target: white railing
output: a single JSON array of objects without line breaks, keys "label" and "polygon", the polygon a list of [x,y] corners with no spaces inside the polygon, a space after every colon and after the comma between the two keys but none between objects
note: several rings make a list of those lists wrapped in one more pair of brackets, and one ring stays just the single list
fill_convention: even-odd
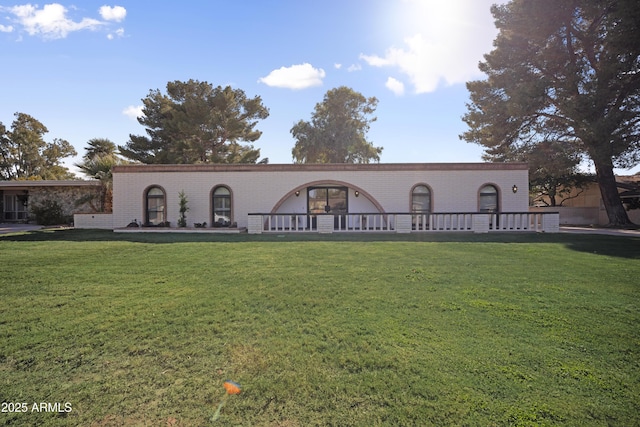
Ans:
[{"label": "white railing", "polygon": [[250,220],[256,217],[261,218],[252,220],[262,224],[262,232],[318,232],[324,226],[330,228],[334,231],[339,232],[357,232],[378,231],[391,232],[395,231],[394,225],[395,214],[369,213],[353,213],[340,215],[324,214],[316,214],[280,213],[276,214],[249,214]]},{"label": "white railing", "polygon": [[412,231],[418,232],[435,231],[473,231],[473,213],[431,213],[429,214],[412,214]]},{"label": "white railing", "polygon": [[285,231],[290,232],[317,231],[317,226],[314,220],[315,216],[304,214],[258,214],[261,218],[261,223],[263,223],[263,231],[267,232],[270,231]]},{"label": "white railing", "polygon": [[351,214],[340,215],[336,216],[334,221],[335,231],[358,232],[390,232],[395,231],[395,214],[369,213],[349,213]]},{"label": "white railing", "polygon": [[559,213],[515,212],[491,213],[427,213],[423,214],[409,213],[381,213],[351,213],[339,215],[327,214],[279,213],[249,213],[249,233],[288,232],[318,232],[322,233],[345,232],[390,232],[405,233],[428,232],[476,232],[474,233],[529,231],[542,232],[557,232],[559,228]]},{"label": "white railing", "polygon": [[537,222],[534,215],[527,212],[528,213],[503,213],[491,214],[490,227],[490,231],[528,231],[536,228]]}]

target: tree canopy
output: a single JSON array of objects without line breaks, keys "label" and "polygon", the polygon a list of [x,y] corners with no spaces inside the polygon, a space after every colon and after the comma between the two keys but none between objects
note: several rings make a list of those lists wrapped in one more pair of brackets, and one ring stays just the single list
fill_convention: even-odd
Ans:
[{"label": "tree canopy", "polygon": [[296,163],[368,163],[372,160],[379,161],[383,147],[375,147],[371,142],[367,141],[366,136],[371,124],[377,117],[370,117],[375,111],[378,100],[374,97],[367,98],[350,88],[342,86],[328,91],[325,95],[323,101],[316,105],[310,122],[300,120],[290,131],[297,142],[292,151],[293,158]]},{"label": "tree canopy", "polygon": [[593,162],[610,225],[623,226],[631,224],[619,197],[613,167],[632,167],[638,163],[640,155],[640,11],[635,0],[565,0],[513,0],[507,4],[493,6],[492,10],[499,33],[494,43],[495,49],[486,56],[479,69],[489,78],[467,83],[471,99],[464,120],[470,127],[460,138],[485,146],[487,160],[509,160],[508,155],[524,145],[534,148],[539,144],[553,141],[571,146]]},{"label": "tree canopy", "polygon": [[10,131],[0,122],[0,179],[4,180],[47,179],[55,180],[62,179],[71,179],[75,176],[65,167],[61,163],[62,159],[76,155],[76,151],[68,141],[61,139],[55,139],[51,142],[46,142],[43,137],[49,131],[43,124],[28,114],[22,113],[15,113]]},{"label": "tree canopy", "polygon": [[572,146],[556,141],[543,141],[535,145],[523,145],[509,160],[523,161],[528,163],[530,188],[533,203],[548,206],[562,206],[564,202],[574,198],[581,194],[588,185],[594,182],[594,177],[579,170],[581,155],[574,150]]},{"label": "tree canopy", "polygon": [[151,90],[147,97],[143,99],[143,116],[138,118],[139,123],[146,127],[147,136],[130,135],[130,141],[124,146],[119,146],[119,151],[124,157],[147,164],[160,163],[176,163],[180,164],[203,163],[229,163],[234,162],[255,163],[260,155],[259,149],[254,149],[251,144],[260,138],[261,132],[256,129],[258,120],[267,118],[269,114],[268,109],[263,105],[260,97],[248,98],[242,90],[219,86],[214,88],[210,83],[190,80],[186,82],[174,81],[167,84],[167,93],[163,94],[160,90]]},{"label": "tree canopy", "polygon": [[115,156],[117,148],[115,143],[108,139],[104,138],[93,138],[87,142],[87,146],[85,148],[85,154],[83,157],[84,160],[89,160],[97,157],[110,156]]}]

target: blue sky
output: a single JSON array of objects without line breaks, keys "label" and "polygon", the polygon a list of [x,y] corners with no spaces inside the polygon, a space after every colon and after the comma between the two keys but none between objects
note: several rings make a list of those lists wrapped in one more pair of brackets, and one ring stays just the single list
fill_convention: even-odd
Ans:
[{"label": "blue sky", "polygon": [[291,150],[295,143],[289,131],[297,120],[309,120],[315,106],[329,89],[345,85],[365,95],[378,97],[377,119],[367,136],[376,146],[384,146],[381,158],[383,163],[406,162],[481,162],[482,147],[459,140],[458,135],[467,128],[461,119],[468,97],[464,82],[483,77],[476,65],[491,48],[496,32],[489,9],[496,0],[295,0],[125,1],[110,3],[91,1],[30,4],[3,0],[0,6],[0,55],[3,65],[0,69],[0,121],[10,127],[15,112],[29,113],[50,129],[45,139],[62,138],[73,144],[81,157],[88,139],[107,138],[123,146],[132,134],[144,134],[145,128],[134,119],[149,90],[164,89],[168,81],[193,79],[244,90],[249,97],[260,95],[271,116],[257,125],[263,134],[255,145],[271,163],[292,163]]}]

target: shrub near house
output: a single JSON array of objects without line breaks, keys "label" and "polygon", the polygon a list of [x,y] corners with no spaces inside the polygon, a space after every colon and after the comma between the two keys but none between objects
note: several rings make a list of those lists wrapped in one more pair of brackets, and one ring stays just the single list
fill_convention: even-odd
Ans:
[{"label": "shrub near house", "polygon": [[72,217],[65,214],[61,205],[56,200],[46,199],[31,207],[31,212],[34,216],[37,224],[46,226],[50,225],[67,224],[72,222]]}]

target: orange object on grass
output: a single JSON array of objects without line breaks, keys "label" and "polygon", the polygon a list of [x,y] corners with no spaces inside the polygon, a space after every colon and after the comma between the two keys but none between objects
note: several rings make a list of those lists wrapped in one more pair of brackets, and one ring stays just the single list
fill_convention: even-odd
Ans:
[{"label": "orange object on grass", "polygon": [[240,385],[230,380],[227,380],[223,385],[227,392],[227,394],[240,394],[241,390],[241,389]]}]

